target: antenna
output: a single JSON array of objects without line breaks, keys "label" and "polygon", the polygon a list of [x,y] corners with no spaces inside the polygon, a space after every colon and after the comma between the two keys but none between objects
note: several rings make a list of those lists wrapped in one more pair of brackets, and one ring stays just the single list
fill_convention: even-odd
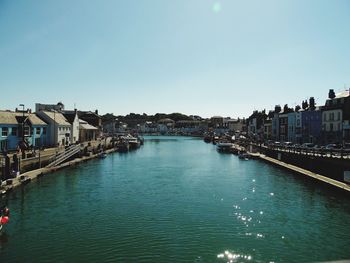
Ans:
[{"label": "antenna", "polygon": [[74,101],[74,109],[76,109],[76,103]]}]

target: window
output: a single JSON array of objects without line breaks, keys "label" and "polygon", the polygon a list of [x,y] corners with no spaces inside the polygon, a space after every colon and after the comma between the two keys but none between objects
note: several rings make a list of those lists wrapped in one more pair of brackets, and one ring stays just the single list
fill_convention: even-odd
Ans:
[{"label": "window", "polygon": [[12,127],[12,130],[11,135],[16,136],[17,136],[17,127]]},{"label": "window", "polygon": [[322,116],[324,116],[323,120],[326,121],[326,113],[324,113],[324,115]]},{"label": "window", "polygon": [[334,113],[330,113],[330,120],[333,121],[334,119]]},{"label": "window", "polygon": [[341,116],[340,118],[341,114],[339,111],[337,115],[337,120],[340,120]]},{"label": "window", "polygon": [[330,131],[333,131],[333,123],[330,123]]},{"label": "window", "polygon": [[46,135],[46,127],[44,127],[43,130],[43,135]]},{"label": "window", "polygon": [[24,126],[24,135],[26,136],[30,136],[30,129],[27,125],[25,128]]},{"label": "window", "polygon": [[38,126],[36,129],[36,134],[39,135],[40,135],[41,131],[41,130]]},{"label": "window", "polygon": [[8,135],[8,127],[3,127],[2,130],[2,135],[3,137],[7,137]]},{"label": "window", "polygon": [[341,129],[341,125],[342,124],[338,123],[338,131],[342,130]]}]

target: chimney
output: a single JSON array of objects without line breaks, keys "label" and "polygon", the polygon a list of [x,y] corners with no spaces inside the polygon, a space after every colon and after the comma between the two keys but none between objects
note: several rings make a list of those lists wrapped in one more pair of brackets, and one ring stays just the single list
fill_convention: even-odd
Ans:
[{"label": "chimney", "polygon": [[95,113],[96,114],[98,115],[98,110],[96,108]]},{"label": "chimney", "polygon": [[310,97],[309,101],[309,105],[310,109],[314,110],[315,108],[315,101],[314,97]]},{"label": "chimney", "polygon": [[277,113],[281,112],[281,106],[280,105],[276,105],[275,108],[275,112]]},{"label": "chimney", "polygon": [[335,98],[335,94],[334,89],[330,89],[329,92],[328,97],[330,98],[328,99],[332,99]]}]

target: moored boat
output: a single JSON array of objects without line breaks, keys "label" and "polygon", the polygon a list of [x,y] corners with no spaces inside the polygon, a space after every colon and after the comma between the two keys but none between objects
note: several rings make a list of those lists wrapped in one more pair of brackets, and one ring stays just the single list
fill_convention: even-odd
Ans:
[{"label": "moored boat", "polygon": [[229,142],[218,142],[216,146],[217,146],[217,151],[226,153],[230,153],[231,151],[231,147],[232,149],[233,144]]}]

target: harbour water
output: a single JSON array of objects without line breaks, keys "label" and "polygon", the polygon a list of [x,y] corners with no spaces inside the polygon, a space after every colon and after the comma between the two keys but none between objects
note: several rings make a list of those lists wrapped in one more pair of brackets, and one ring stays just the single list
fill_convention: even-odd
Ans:
[{"label": "harbour water", "polygon": [[313,262],[350,259],[350,200],[348,195],[262,162],[253,160],[247,161],[230,154],[219,154],[213,145],[194,138],[182,137],[146,137],[145,144],[139,150],[123,154],[115,153],[102,160],[93,160],[39,179],[15,191],[1,201],[11,208],[10,222],[0,237],[0,262],[231,262],[290,262]]}]

